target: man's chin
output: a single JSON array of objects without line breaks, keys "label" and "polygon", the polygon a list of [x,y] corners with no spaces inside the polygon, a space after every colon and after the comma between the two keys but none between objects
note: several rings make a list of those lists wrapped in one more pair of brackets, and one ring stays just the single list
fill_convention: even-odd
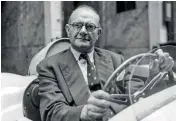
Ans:
[{"label": "man's chin", "polygon": [[83,51],[90,51],[92,49],[92,45],[91,41],[86,41],[80,40],[82,41],[78,40],[80,41],[75,41],[74,45],[76,50],[78,50],[82,52]]},{"label": "man's chin", "polygon": [[80,52],[90,52],[92,49],[93,48],[89,45],[79,45],[81,46],[76,46],[75,49]]},{"label": "man's chin", "polygon": [[91,45],[90,41],[82,41],[76,44],[81,48],[89,48]]},{"label": "man's chin", "polygon": [[82,45],[80,46],[79,47],[79,48],[85,50],[89,50],[91,48],[90,45]]}]

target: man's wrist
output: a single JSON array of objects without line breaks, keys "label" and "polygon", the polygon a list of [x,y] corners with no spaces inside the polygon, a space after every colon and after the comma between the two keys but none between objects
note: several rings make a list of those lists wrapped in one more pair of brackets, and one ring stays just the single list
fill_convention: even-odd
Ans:
[{"label": "man's wrist", "polygon": [[154,77],[160,72],[156,71],[155,71],[150,68],[149,71],[149,78],[150,80],[154,78],[152,77]]}]

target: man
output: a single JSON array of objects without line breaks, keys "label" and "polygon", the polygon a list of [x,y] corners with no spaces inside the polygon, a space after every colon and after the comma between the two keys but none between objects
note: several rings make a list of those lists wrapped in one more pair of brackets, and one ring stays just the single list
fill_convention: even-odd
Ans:
[{"label": "man", "polygon": [[[115,104],[110,101],[110,96],[109,92],[114,93],[119,93],[122,91],[114,84],[112,84],[110,90],[107,92],[103,91],[102,88],[105,83],[114,70],[122,63],[123,59],[120,55],[114,53],[106,50],[100,49],[95,47],[95,43],[98,39],[101,33],[100,18],[96,11],[92,8],[88,6],[79,6],[71,15],[68,24],[65,26],[68,37],[70,38],[71,46],[69,49],[48,58],[43,61],[39,64],[37,68],[39,75],[38,77],[40,81],[39,84],[40,108],[41,117],[42,121],[78,121],[107,120],[120,111],[126,107],[125,105]],[[167,53],[163,53],[161,49],[155,53],[159,55],[159,59],[154,62],[152,68],[154,72],[150,72],[154,75],[161,69],[164,71],[167,71],[171,69],[173,65],[173,60]],[[91,66],[92,71],[87,70]],[[139,82],[138,87],[143,86]],[[92,79],[91,83],[88,81]],[[88,55],[88,59],[86,59]],[[92,74],[94,74],[92,78]]]}]

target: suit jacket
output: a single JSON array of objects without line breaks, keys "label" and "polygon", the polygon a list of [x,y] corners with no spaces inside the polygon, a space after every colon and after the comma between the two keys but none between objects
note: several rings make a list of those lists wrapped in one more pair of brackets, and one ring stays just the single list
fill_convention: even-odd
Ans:
[{"label": "suit jacket", "polygon": [[[90,95],[88,87],[85,81],[81,71],[70,49],[64,51],[45,59],[37,66],[37,70],[39,74],[38,79],[39,77],[39,85],[40,107],[40,112],[42,121],[80,121],[80,114],[83,107]],[[121,64],[123,60],[122,56],[109,51],[97,48],[95,48],[94,56],[95,66],[101,83],[103,86],[107,80],[115,69]],[[117,113],[126,107],[122,105],[119,105],[114,109],[116,114]],[[119,93],[120,91],[118,87],[114,86],[114,84],[112,84],[110,88],[111,90],[113,87],[113,93]],[[108,115],[104,120],[107,120],[107,117],[108,117],[112,117],[115,113],[110,113],[106,115]],[[113,104],[112,107],[114,107]]]}]

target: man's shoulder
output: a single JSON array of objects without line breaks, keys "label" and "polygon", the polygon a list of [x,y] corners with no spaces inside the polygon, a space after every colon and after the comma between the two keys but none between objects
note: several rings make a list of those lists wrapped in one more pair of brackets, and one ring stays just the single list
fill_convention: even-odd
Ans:
[{"label": "man's shoulder", "polygon": [[54,65],[60,63],[58,62],[62,62],[63,58],[69,51],[69,49],[65,49],[67,50],[64,50],[49,57],[47,57],[38,64],[41,65],[46,65],[50,64]]}]

